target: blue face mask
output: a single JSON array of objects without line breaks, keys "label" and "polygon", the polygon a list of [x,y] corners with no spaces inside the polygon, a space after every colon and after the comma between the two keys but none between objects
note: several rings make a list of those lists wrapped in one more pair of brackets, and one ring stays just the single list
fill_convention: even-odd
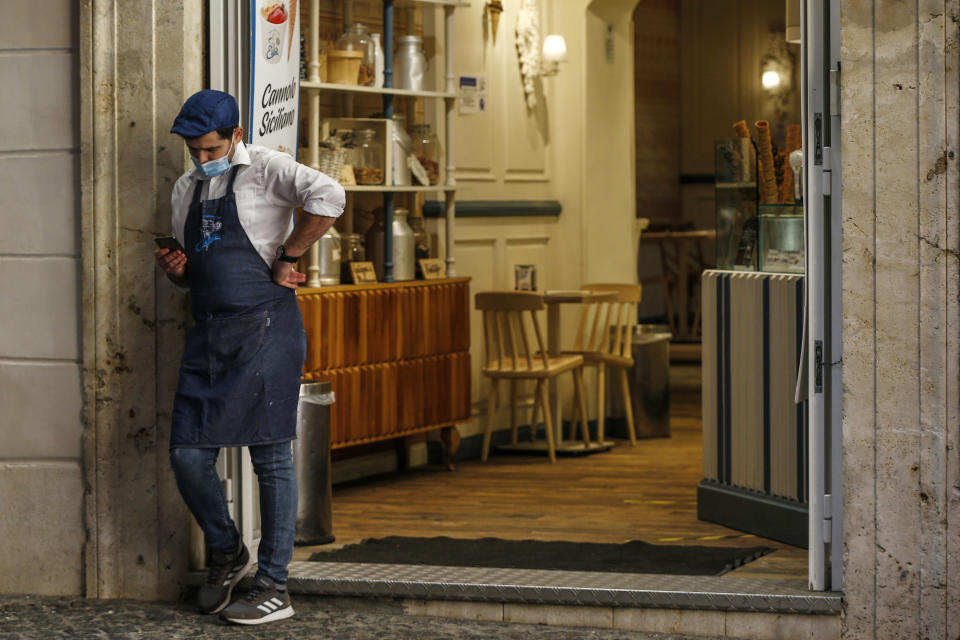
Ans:
[{"label": "blue face mask", "polygon": [[206,177],[210,178],[224,174],[230,167],[230,163],[229,156],[233,149],[233,141],[231,138],[231,146],[227,153],[222,157],[203,163],[198,162],[196,158],[191,156],[194,164],[201,172]]}]

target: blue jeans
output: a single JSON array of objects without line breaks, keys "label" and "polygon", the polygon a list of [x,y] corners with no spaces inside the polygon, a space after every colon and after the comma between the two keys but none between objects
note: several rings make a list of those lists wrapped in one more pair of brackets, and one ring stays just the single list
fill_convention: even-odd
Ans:
[{"label": "blue jeans", "polygon": [[[249,450],[259,486],[261,525],[261,538],[258,554],[258,575],[265,575],[278,584],[285,584],[288,576],[287,567],[293,555],[298,494],[293,464],[291,441],[281,443],[250,446]],[[170,449],[171,463],[181,495],[203,531],[208,550],[229,554],[239,547],[240,537],[235,524],[229,516],[223,487],[215,467],[220,448],[178,448]]]}]

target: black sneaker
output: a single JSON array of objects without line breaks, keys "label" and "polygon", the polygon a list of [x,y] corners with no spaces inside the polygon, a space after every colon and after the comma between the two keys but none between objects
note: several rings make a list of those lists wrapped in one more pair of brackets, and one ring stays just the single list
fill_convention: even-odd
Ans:
[{"label": "black sneaker", "polygon": [[285,619],[294,615],[288,592],[285,587],[280,587],[269,578],[265,576],[258,576],[252,589],[242,597],[221,612],[220,619],[237,624],[255,625]]},{"label": "black sneaker", "polygon": [[221,611],[229,602],[233,588],[249,571],[252,566],[253,561],[245,545],[241,541],[239,550],[234,553],[226,553],[211,552],[210,564],[205,584],[200,587],[197,597],[197,604],[201,613],[212,614]]}]

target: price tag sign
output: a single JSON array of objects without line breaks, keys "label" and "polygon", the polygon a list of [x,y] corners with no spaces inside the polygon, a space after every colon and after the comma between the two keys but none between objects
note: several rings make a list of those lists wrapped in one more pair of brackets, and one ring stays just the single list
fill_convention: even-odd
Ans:
[{"label": "price tag sign", "polygon": [[350,263],[350,268],[354,284],[358,284],[377,283],[376,273],[372,262],[359,262],[355,261]]},{"label": "price tag sign", "polygon": [[443,259],[433,258],[431,259],[419,259],[418,262],[425,280],[436,280],[445,278],[445,267]]}]

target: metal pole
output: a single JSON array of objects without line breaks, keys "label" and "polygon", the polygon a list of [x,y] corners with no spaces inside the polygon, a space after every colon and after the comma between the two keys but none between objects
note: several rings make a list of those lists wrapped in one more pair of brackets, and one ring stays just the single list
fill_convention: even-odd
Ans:
[{"label": "metal pole", "polygon": [[[315,169],[319,169],[320,117],[320,98],[319,91],[315,89],[309,93],[308,134],[308,164]],[[310,61],[308,65],[308,79],[312,82],[320,82],[319,71],[319,0],[311,0],[310,7],[310,27],[308,44]],[[307,286],[312,287],[320,287],[320,258],[319,243],[314,243],[308,251]],[[339,180],[339,176],[331,176],[334,180]]]},{"label": "metal pole", "polygon": [[[446,273],[447,277],[456,277],[454,250],[455,202],[455,190],[450,189],[445,192],[445,225]],[[445,182],[448,187],[455,187],[454,144],[453,135],[455,114],[454,110],[456,99],[448,97],[444,98],[445,108],[446,177]],[[453,7],[447,5],[444,9],[444,34],[446,84],[445,91],[450,94],[455,92],[454,58],[452,45],[454,30]]]},{"label": "metal pole", "polygon": [[[393,239],[392,228],[394,208],[394,192],[384,192],[384,212],[383,216],[384,228],[384,282],[393,282]],[[394,15],[393,0],[383,0],[384,42],[384,88],[392,88],[392,62]],[[388,130],[392,123],[394,107],[392,94],[383,94],[384,115],[388,122]],[[392,145],[392,140],[384,140],[385,148],[390,149]],[[385,175],[385,184],[388,180],[392,182],[392,176]],[[393,162],[399,162],[400,158],[394,158]]]}]

